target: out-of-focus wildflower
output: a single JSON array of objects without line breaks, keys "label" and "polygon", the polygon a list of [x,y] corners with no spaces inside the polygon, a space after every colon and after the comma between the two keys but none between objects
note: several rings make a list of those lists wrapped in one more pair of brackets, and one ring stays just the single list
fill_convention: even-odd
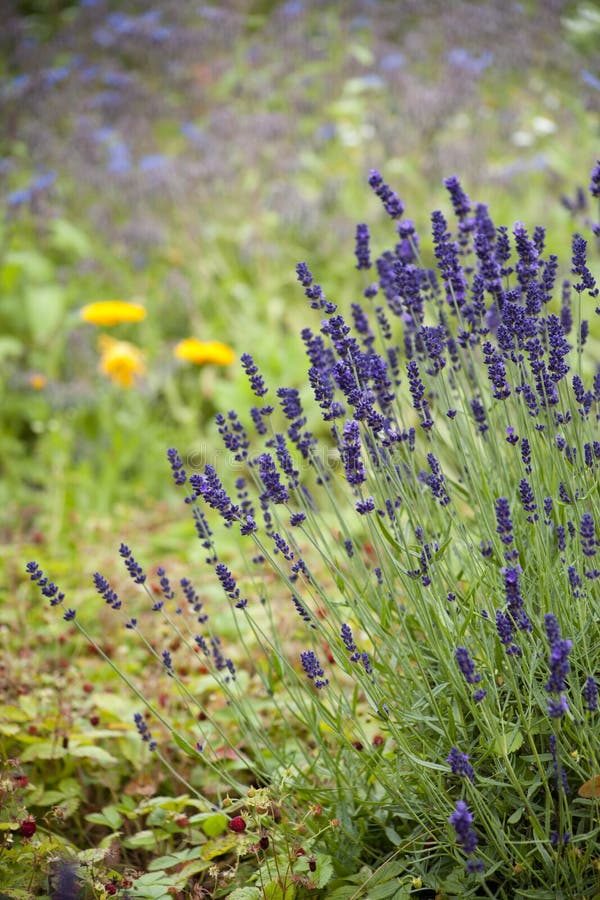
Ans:
[{"label": "out-of-focus wildflower", "polygon": [[186,338],[178,343],[175,347],[173,353],[178,358],[199,365],[210,364],[221,365],[225,366],[231,364],[235,360],[235,355],[232,349],[227,345],[219,341],[211,341],[203,342],[195,338]]},{"label": "out-of-focus wildflower", "polygon": [[142,321],[146,315],[146,310],[141,304],[124,301],[112,300],[110,301],[100,301],[89,304],[80,309],[80,318],[84,321],[95,325],[110,326],[122,323],[137,322]]},{"label": "out-of-focus wildflower", "polygon": [[101,355],[99,367],[100,371],[118,385],[125,388],[131,388],[137,379],[145,374],[146,368],[142,351],[131,343],[117,340],[106,335],[102,335],[99,340]]},{"label": "out-of-focus wildflower", "polygon": [[27,383],[29,387],[35,390],[43,390],[47,385],[47,378],[43,373],[33,372],[28,375],[27,379]]}]

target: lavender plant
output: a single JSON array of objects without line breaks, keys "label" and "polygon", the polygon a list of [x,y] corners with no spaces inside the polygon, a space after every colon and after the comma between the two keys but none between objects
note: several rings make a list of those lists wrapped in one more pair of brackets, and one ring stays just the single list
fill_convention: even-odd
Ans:
[{"label": "lavender plant", "polygon": [[[204,602],[205,582],[182,579],[177,591],[161,568],[159,599],[149,590],[144,570],[127,545],[119,549],[130,576],[177,638],[176,649],[156,644],[99,572],[94,585],[127,629],[140,638],[189,713],[172,723],[126,674],[129,685],[178,746],[214,776],[217,806],[234,803],[230,829],[238,835],[238,854],[257,857],[238,897],[401,897],[420,887],[444,896],[593,897],[600,890],[598,703],[600,660],[597,604],[599,576],[600,369],[594,367],[599,296],[583,236],[574,234],[568,275],[559,285],[559,259],[545,251],[545,230],[496,226],[486,205],[472,203],[455,176],[445,180],[457,224],[451,226],[442,211],[432,213],[433,269],[399,197],[375,171],[368,181],[396,226],[396,243],[373,261],[368,226],[357,226],[356,259],[364,300],[352,304],[353,328],[301,262],[296,273],[321,326],[302,330],[314,403],[306,411],[295,388],[270,389],[251,355],[241,357],[255,400],[245,419],[233,411],[218,417],[219,431],[236,475],[209,465],[193,472],[174,448],[167,458],[240,639],[236,654],[226,647]],[[232,740],[222,716],[195,687],[184,657],[199,655],[238,723],[241,742]],[[92,641],[94,638],[34,561],[26,568],[45,596]],[[141,737],[159,754],[162,740],[141,715],[135,721]],[[239,531],[239,553],[231,563],[219,528]],[[317,438],[308,423],[317,408],[331,438]],[[599,198],[600,162],[592,170],[591,195]],[[234,767],[215,751],[229,742]],[[277,817],[269,803],[281,803],[286,815]]]}]

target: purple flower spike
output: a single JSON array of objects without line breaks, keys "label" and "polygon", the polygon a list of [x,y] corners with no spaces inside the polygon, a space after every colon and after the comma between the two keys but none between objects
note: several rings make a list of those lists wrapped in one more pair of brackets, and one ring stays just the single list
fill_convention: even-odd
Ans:
[{"label": "purple flower spike", "polygon": [[586,704],[585,708],[592,713],[598,710],[598,684],[593,676],[588,676],[582,691],[582,695]]},{"label": "purple flower spike", "polygon": [[461,752],[456,747],[452,747],[450,752],[446,760],[450,766],[452,773],[459,776],[467,778],[472,781],[475,781],[473,768],[469,762],[470,756]]},{"label": "purple flower spike", "polygon": [[404,211],[404,206],[398,195],[384,182],[382,177],[378,171],[373,169],[370,173],[369,184],[376,194],[381,200],[387,213],[394,219],[401,217]]},{"label": "purple flower spike", "polygon": [[470,854],[474,853],[478,844],[477,836],[472,826],[474,819],[465,802],[461,800],[456,803],[455,810],[451,815],[448,820],[453,827],[456,834],[456,839],[466,854]]},{"label": "purple flower spike", "polygon": [[554,718],[561,718],[570,709],[566,698],[562,692],[566,689],[566,677],[570,670],[568,658],[572,645],[572,641],[562,639],[559,624],[554,614],[548,613],[545,617],[546,632],[550,646],[550,654],[549,658],[550,676],[545,686],[546,691],[557,696],[549,698],[547,709],[550,716]]},{"label": "purple flower spike", "polygon": [[313,651],[305,651],[301,653],[301,661],[304,671],[309,679],[312,680],[317,689],[327,686],[329,683],[328,679],[324,677],[326,675]]},{"label": "purple flower spike", "polygon": [[355,254],[357,261],[356,269],[368,269],[371,267],[369,243],[370,236],[367,224],[358,224],[356,228],[356,237]]},{"label": "purple flower spike", "polygon": [[457,663],[468,684],[475,684],[481,682],[481,675],[476,673],[475,669],[475,665],[469,654],[467,649],[460,646],[456,648],[455,657]]}]

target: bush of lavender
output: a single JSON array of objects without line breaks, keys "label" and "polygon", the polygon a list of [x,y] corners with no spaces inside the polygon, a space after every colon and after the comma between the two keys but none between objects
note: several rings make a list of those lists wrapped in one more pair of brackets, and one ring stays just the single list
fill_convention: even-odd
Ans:
[{"label": "bush of lavender", "polygon": [[[168,453],[172,474],[192,514],[218,593],[204,581],[182,580],[177,592],[162,569],[158,600],[129,546],[119,550],[134,582],[147,592],[152,608],[176,634],[175,644],[149,637],[139,612],[133,615],[99,572],[94,577],[96,588],[132,633],[146,642],[151,657],[181,698],[181,713],[172,721],[125,675],[150,715],[136,718],[141,737],[161,756],[161,728],[205,773],[207,804],[228,812],[230,836],[202,885],[210,895],[249,898],[327,897],[333,900],[419,896],[595,897],[600,889],[598,703],[600,644],[598,614],[600,369],[594,370],[594,328],[587,323],[600,312],[596,282],[587,262],[587,239],[574,234],[562,285],[558,258],[545,252],[545,229],[496,226],[485,204],[472,204],[455,176],[445,180],[456,222],[451,226],[441,210],[431,214],[435,269],[423,262],[420,240],[397,195],[374,170],[368,181],[396,225],[396,244],[373,261],[367,224],[356,227],[356,265],[364,299],[351,304],[351,325],[301,262],[296,272],[319,325],[301,332],[309,360],[310,392],[267,387],[252,356],[241,357],[255,400],[247,415],[218,415],[217,426],[227,452],[221,465],[193,470],[173,448]],[[34,562],[27,569],[46,597],[88,636],[85,626]],[[230,650],[213,624],[227,601],[243,652]],[[317,407],[332,436],[330,442],[314,438],[310,425]],[[233,563],[227,555],[231,544],[222,528],[241,533]],[[591,175],[591,197],[600,198],[600,162]],[[190,669],[189,658],[202,660],[202,683]],[[166,754],[178,776],[186,770]]]}]

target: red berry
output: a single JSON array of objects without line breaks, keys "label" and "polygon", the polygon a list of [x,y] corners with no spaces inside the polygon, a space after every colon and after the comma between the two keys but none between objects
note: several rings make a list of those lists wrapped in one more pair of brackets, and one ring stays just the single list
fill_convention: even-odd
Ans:
[{"label": "red berry", "polygon": [[188,815],[182,814],[175,817],[175,822],[178,826],[183,828],[189,826],[189,820]]},{"label": "red berry", "polygon": [[97,715],[92,715],[89,720],[90,724],[94,727],[98,725],[100,721],[100,717]]},{"label": "red berry", "polygon": [[355,741],[351,743],[355,749],[359,751],[363,751],[363,744],[359,741]]},{"label": "red berry", "polygon": [[268,849],[269,845],[269,838],[267,835],[263,835],[259,840],[259,844],[261,849],[265,851]]},{"label": "red berry", "polygon": [[83,682],[85,683],[82,686],[82,690],[86,693],[92,693],[94,689],[94,687],[91,683],[87,682]]},{"label": "red berry", "polygon": [[315,857],[311,857],[308,861],[308,867],[311,872],[315,872],[317,865]]},{"label": "red berry", "polygon": [[28,786],[29,781],[28,776],[24,774],[15,774],[13,777],[13,781],[15,786],[20,788]]},{"label": "red berry", "polygon": [[377,734],[373,737],[372,741],[373,745],[377,747],[383,745],[385,741],[384,737],[381,735]]},{"label": "red berry", "polygon": [[104,885],[104,888],[107,894],[112,895],[116,895],[117,893],[117,888],[115,884],[109,882]]},{"label": "red berry", "polygon": [[37,828],[34,819],[26,819],[20,823],[20,832],[24,837],[28,838],[32,836],[36,832]]},{"label": "red berry", "polygon": [[247,826],[245,821],[242,816],[239,815],[232,818],[229,822],[229,829],[237,833],[244,832]]}]

